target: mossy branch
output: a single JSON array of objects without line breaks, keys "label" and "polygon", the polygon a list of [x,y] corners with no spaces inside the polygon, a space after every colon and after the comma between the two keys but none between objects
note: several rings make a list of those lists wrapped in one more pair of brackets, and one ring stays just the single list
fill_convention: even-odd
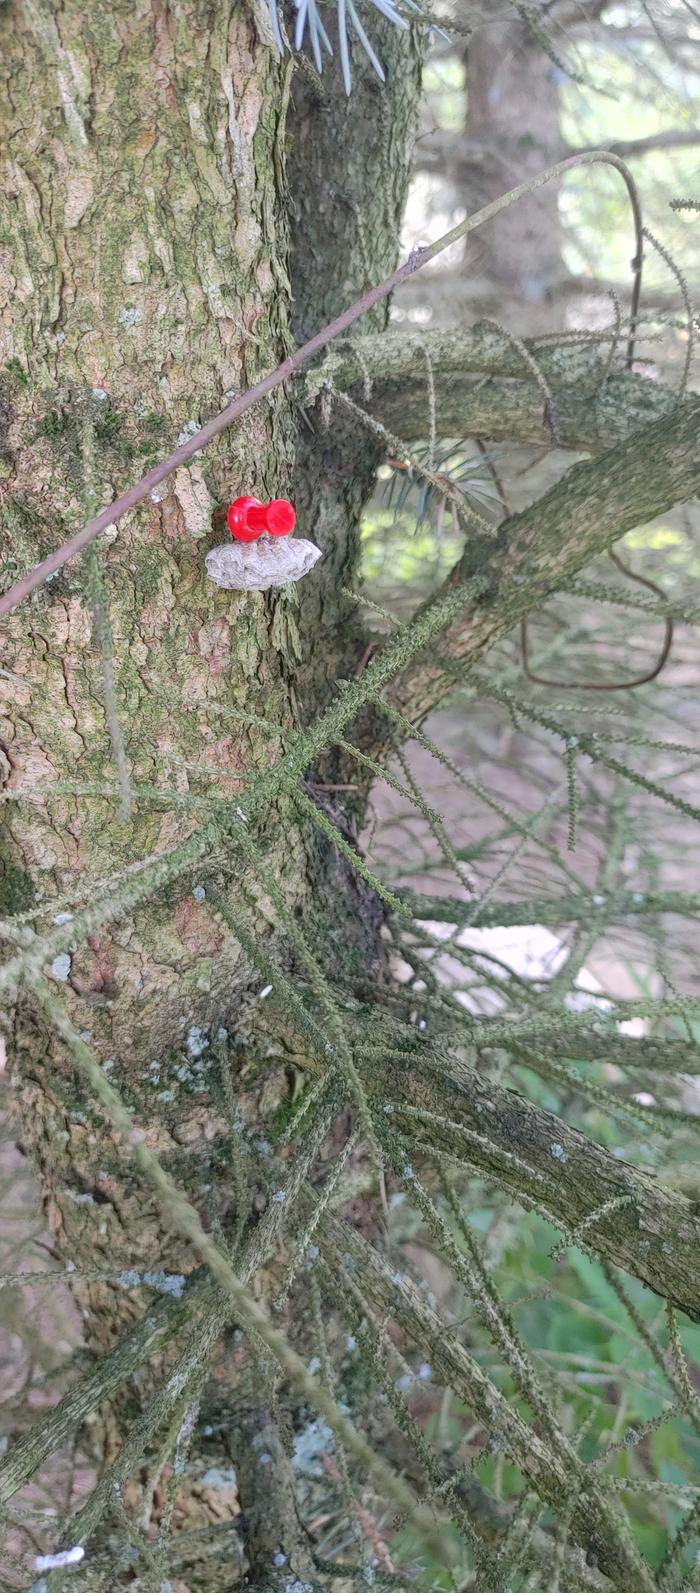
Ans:
[{"label": "mossy branch", "polygon": [[620,1531],[618,1512],[609,1511],[604,1496],[595,1486],[579,1493],[580,1479],[574,1476],[562,1450],[555,1452],[546,1436],[528,1424],[514,1404],[502,1396],[477,1361],[407,1277],[398,1280],[383,1257],[342,1219],[326,1216],[323,1223],[328,1256],[339,1271],[349,1255],[356,1279],[365,1296],[391,1315],[428,1358],[438,1379],[457,1392],[491,1434],[501,1434],[540,1497],[561,1511],[575,1497],[572,1536],[595,1552],[599,1564],[617,1588],[624,1588],[630,1575],[635,1588],[650,1593],[654,1582],[626,1534]]},{"label": "mossy branch", "polygon": [[169,1343],[185,1323],[212,1298],[213,1288],[205,1267],[191,1275],[181,1299],[163,1298],[153,1303],[146,1315],[128,1335],[50,1411],[14,1444],[0,1463],[0,1504],[6,1503],[24,1484],[52,1453],[66,1444],[87,1417],[104,1402],[112,1399],[123,1385]]},{"label": "mossy branch", "polygon": [[[379,1079],[367,1077],[367,1091],[392,1102],[400,1124],[402,1106],[424,1106],[433,1112],[429,1134],[433,1152],[452,1153],[486,1177],[490,1176],[517,1201],[524,1197],[567,1234],[578,1231],[585,1220],[609,1201],[626,1201],[596,1225],[592,1243],[596,1252],[638,1278],[695,1320],[700,1320],[700,1283],[696,1263],[700,1223],[694,1204],[657,1180],[625,1163],[556,1116],[511,1090],[488,1081],[455,1057],[440,1051],[432,1059],[427,1045],[412,1068],[404,1055],[399,1065],[386,1054]],[[485,1037],[478,1026],[473,1032],[474,1043],[483,1045]],[[515,1025],[516,1044],[521,1026]]]},{"label": "mossy branch", "polygon": [[242,1327],[259,1338],[281,1370],[322,1415],[357,1463],[374,1476],[388,1498],[421,1526],[429,1542],[438,1537],[434,1521],[399,1475],[375,1452],[332,1397],[310,1373],[284,1334],[270,1323],[268,1313],[236,1271],[217,1239],[205,1231],[198,1213],[148,1145],[145,1131],[138,1126],[119,1094],[100,1067],[100,1063],[68,1017],[47,982],[37,977],[33,982],[33,994],[70,1055],[76,1067],[119,1134],[144,1179],[154,1190],[166,1222],[191,1244],[226,1297]]},{"label": "mossy branch", "polygon": [[[620,890],[596,894],[572,893],[555,897],[530,898],[526,900],[488,903],[478,911],[478,928],[541,924],[548,926],[558,926],[590,920],[593,909],[603,915],[606,921],[665,913],[671,913],[695,919],[700,912],[700,896],[692,892],[666,891],[635,892]],[[474,903],[446,896],[425,895],[412,891],[402,891],[401,898],[415,919],[447,923],[455,926],[466,925],[474,913]]]},{"label": "mossy branch", "polygon": [[[478,575],[489,584],[486,596],[468,608],[446,629],[442,640],[445,655],[463,668],[470,665],[561,585],[635,526],[693,497],[700,487],[700,398],[694,397],[593,460],[575,465],[557,485],[529,508],[504,520],[496,539],[471,536],[460,559],[426,612],[458,583]],[[419,721],[453,688],[455,676],[432,652],[430,657],[417,658],[393,688],[390,701],[409,719]]]},{"label": "mossy branch", "polygon": [[[424,365],[429,361],[434,385],[436,427],[439,437],[474,435],[503,437],[550,447],[553,443],[540,388],[510,340],[486,321],[467,331],[407,333],[391,331],[337,345],[322,364],[299,383],[306,402],[313,400],[330,380],[335,390],[354,389],[362,377],[365,407],[388,428],[397,432],[408,443],[429,438],[432,417]],[[523,345],[556,395],[561,447],[597,452],[672,411],[676,398],[666,387],[640,374],[618,371],[606,380],[606,346],[596,338],[587,345],[553,345],[533,338]]]}]

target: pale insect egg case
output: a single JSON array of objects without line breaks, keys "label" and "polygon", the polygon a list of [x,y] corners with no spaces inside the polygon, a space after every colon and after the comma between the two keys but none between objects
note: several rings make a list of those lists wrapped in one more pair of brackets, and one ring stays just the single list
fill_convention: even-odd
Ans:
[{"label": "pale insect egg case", "polygon": [[221,588],[245,591],[264,591],[298,581],[310,571],[321,557],[321,551],[313,542],[300,538],[285,540],[262,538],[258,541],[247,543],[232,543],[213,548],[205,557],[206,572],[209,578]]}]

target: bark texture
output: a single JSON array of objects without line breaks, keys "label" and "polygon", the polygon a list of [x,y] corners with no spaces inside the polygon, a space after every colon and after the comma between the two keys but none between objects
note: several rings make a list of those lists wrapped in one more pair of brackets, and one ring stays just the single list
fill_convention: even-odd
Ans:
[{"label": "bark texture", "polygon": [[[87,13],[75,0],[31,0],[0,12],[3,164],[0,200],[3,579],[5,584],[61,541],[172,444],[285,356],[293,333],[312,328],[395,262],[420,72],[420,42],[387,27],[378,34],[389,78],[382,98],[368,65],[358,62],[352,108],[329,75],[321,92],[291,83],[296,71],[261,39],[254,11],[236,0],[123,2]],[[240,769],[266,768],[363,648],[337,591],[358,560],[357,519],[375,468],[364,439],[309,427],[293,394],[280,393],[261,405],[97,545],[105,590],[92,586],[85,565],[68,566],[9,621],[0,680],[2,775],[8,790],[34,793],[2,806],[0,910],[15,914],[44,900],[65,911],[94,895],[97,884],[196,835],[218,799],[235,799]],[[155,905],[138,906],[128,922],[68,948],[53,967],[78,1025],[124,1089],[162,1152],[209,1142],[227,1122],[218,1084],[222,1065],[256,1069],[248,1044],[254,968],[206,895],[196,866]],[[174,1251],[142,1186],[123,1175],[112,1139],[34,1011],[21,1004],[16,1027],[25,1141],[41,1166],[51,1229],[70,1258],[137,1267]],[[317,538],[326,558],[300,588],[267,596],[223,593],[204,578],[204,553],[223,538],[225,505],[241,491],[296,497],[301,533]],[[373,961],[381,913],[358,910],[354,872],[282,799],[264,820],[258,839],[289,910],[305,908],[310,935],[330,898],[339,929],[325,952]],[[102,1348],[136,1309],[128,1294],[93,1285],[83,1291]],[[128,822],[107,790],[116,786],[112,716],[120,725],[126,771],[137,796]],[[271,929],[276,916],[264,884],[247,874],[258,923]],[[106,654],[114,700],[104,699]]]},{"label": "bark texture", "polygon": [[[3,17],[4,168],[1,231],[9,292],[2,321],[2,377],[8,423],[3,510],[6,570],[31,563],[156,457],[163,443],[221,405],[225,392],[247,383],[287,348],[287,202],[282,143],[290,67],[260,45],[249,10],[230,3],[116,6],[94,10],[38,2]],[[67,568],[9,623],[7,663],[22,684],[2,680],[3,736],[9,791],[58,784],[57,792],[5,805],[4,907],[16,910],[44,896],[57,902],[180,840],[198,824],[198,813],[177,800],[191,790],[235,792],[234,771],[275,754],[246,715],[290,723],[289,666],[296,626],[290,601],[233,600],[203,579],[203,554],[212,541],[212,519],[239,483],[261,496],[282,491],[292,463],[293,431],[289,407],[273,403],[173,480],[169,491],[100,546],[112,640],[113,704],[132,781],[165,795],[165,804],[139,803],[126,823],[113,799],[73,795],[60,784],[114,780],[109,714],[85,568]],[[202,1075],[192,1070],[208,1047],[210,1013],[223,1025],[241,955],[190,892],[194,879],[166,904],[136,915],[123,934],[94,937],[53,971],[70,986],[79,1023],[160,1127],[165,1143],[206,1130]],[[28,1141],[44,1168],[52,1227],[75,1256],[88,1246],[116,1259],[158,1251],[158,1228],[129,1189],[117,1199],[103,1132],[60,1069],[43,1072],[53,1048],[30,1020],[17,1036],[25,1059],[24,1107]]]},{"label": "bark texture", "polygon": [[[211,1223],[234,1221],[241,1192],[226,1153],[234,1111],[251,1127],[296,1089],[293,1065],[306,1062],[297,1036],[259,1006],[250,942],[244,948],[198,867],[200,829],[240,791],[239,771],[271,768],[341,673],[352,673],[364,644],[338,587],[353,580],[359,551],[358,518],[376,467],[361,427],[309,420],[294,391],[276,393],[98,543],[96,561],[70,564],[7,623],[0,684],[0,775],[6,787],[0,841],[0,917],[47,903],[54,920],[134,881],[133,868],[190,842],[192,867],[158,895],[62,950],[51,966],[75,1025],[115,1080],[155,1148]],[[33,0],[0,11],[0,142],[6,156],[0,175],[0,479],[4,586],[53,548],[173,445],[284,357],[294,337],[312,330],[395,264],[420,76],[421,39],[377,29],[389,79],[382,93],[366,63],[357,60],[351,107],[332,72],[319,92],[261,38],[254,9],[238,0],[123,0],[88,13],[73,0]],[[190,1247],[170,1232],[147,1185],[123,1162],[123,1148],[35,1004],[21,996],[14,1014],[23,1141],[38,1165],[56,1250],[78,1267],[124,1269],[122,1287],[91,1280],[75,1285],[97,1370],[45,1425],[17,1444],[2,1487],[11,1493],[89,1417],[93,1458],[127,1478],[166,1421],[183,1419],[169,1375],[199,1367],[201,1381],[230,1312],[209,1308],[184,1351],[181,1330],[213,1293],[203,1282],[147,1311],[135,1278],[148,1268],[171,1280],[193,1267]],[[265,875],[229,855],[223,837],[214,862],[221,907],[245,894],[259,934],[279,937],[279,909],[304,916],[308,939],[322,942],[326,967],[376,962],[382,912],[350,864],[279,791],[255,831]],[[241,491],[295,499],[300,527],[324,549],[323,563],[299,588],[267,596],[224,593],[204,578],[204,552],[224,538],[225,505]],[[262,1494],[228,1568],[249,1566],[256,1588],[281,1588],[310,1564],[298,1526],[286,1526],[287,1570],[276,1570],[267,1551],[277,1525],[274,1503]],[[276,1242],[261,1249],[264,1169],[250,1212],[250,1276],[260,1273],[276,1243],[280,1206],[268,1207]],[[192,1532],[188,1585],[213,1587],[209,1535]],[[213,1457],[207,1446],[192,1467],[185,1521],[192,1528],[212,1524],[195,1484]],[[110,1472],[75,1530],[93,1537],[112,1505]],[[118,763],[135,799],[128,818],[117,790]],[[245,1458],[251,1435],[241,1432],[236,1461],[246,1493]],[[385,307],[362,330],[383,328]]]}]

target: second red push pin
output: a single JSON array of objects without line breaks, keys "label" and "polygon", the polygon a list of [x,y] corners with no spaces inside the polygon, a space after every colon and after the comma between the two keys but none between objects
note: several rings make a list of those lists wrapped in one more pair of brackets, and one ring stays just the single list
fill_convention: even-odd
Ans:
[{"label": "second red push pin", "polygon": [[274,499],[265,504],[251,495],[235,499],[228,509],[227,518],[228,527],[235,539],[244,542],[254,542],[265,532],[277,537],[289,535],[296,523],[296,516],[294,507],[290,501],[285,499]]}]

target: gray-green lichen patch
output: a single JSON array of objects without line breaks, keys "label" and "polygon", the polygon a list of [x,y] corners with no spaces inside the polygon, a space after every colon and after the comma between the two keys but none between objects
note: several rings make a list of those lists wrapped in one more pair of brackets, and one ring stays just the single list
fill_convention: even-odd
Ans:
[{"label": "gray-green lichen patch", "polygon": [[24,912],[34,906],[37,896],[35,884],[28,871],[12,863],[3,860],[0,854],[0,913],[10,916]]}]

